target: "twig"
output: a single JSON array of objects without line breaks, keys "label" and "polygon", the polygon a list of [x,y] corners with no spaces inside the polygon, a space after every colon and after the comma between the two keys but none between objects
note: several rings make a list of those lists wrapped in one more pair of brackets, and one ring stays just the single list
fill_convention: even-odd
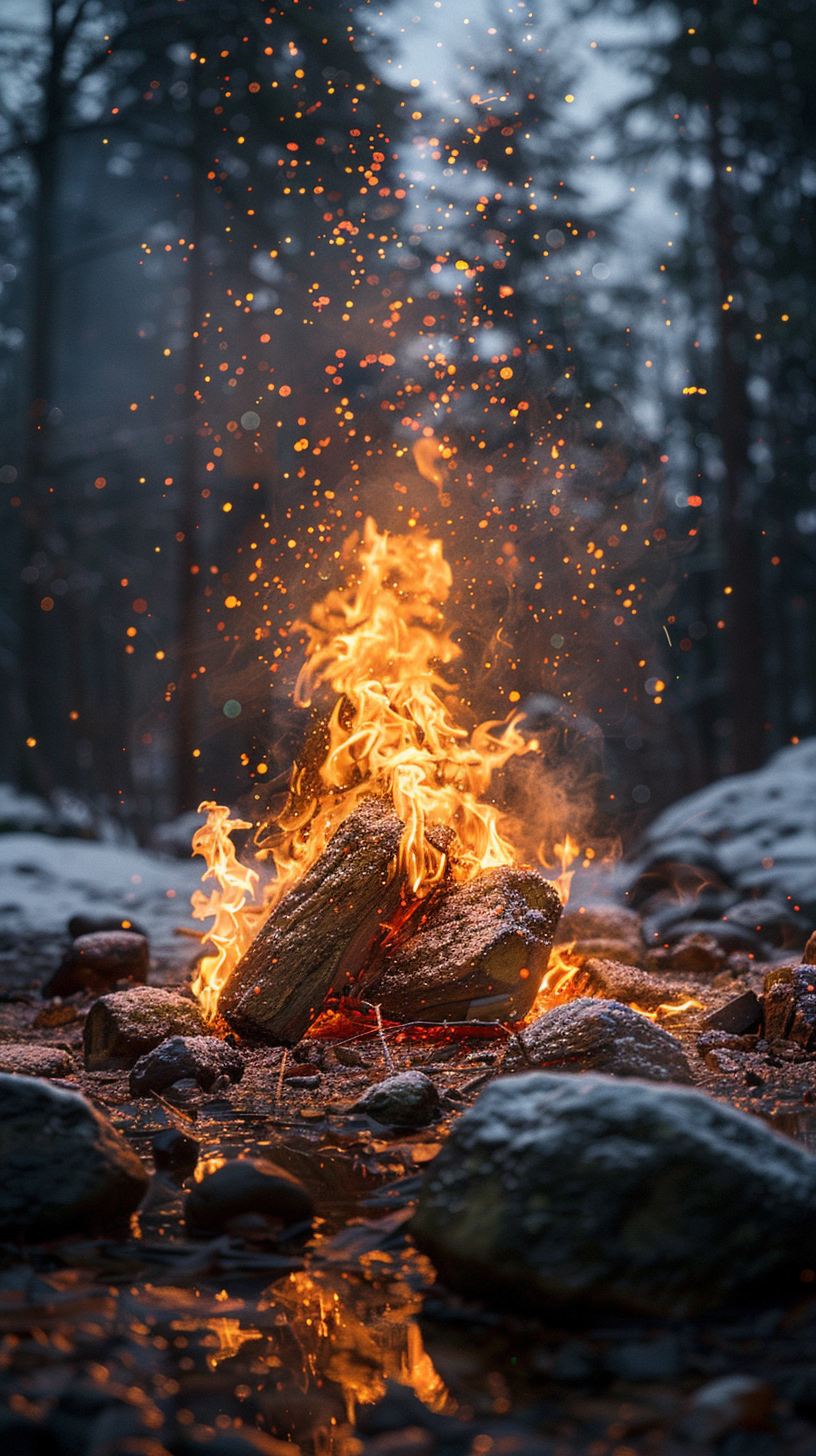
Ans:
[{"label": "twig", "polygon": [[283,1052],[276,1091],[275,1100],[276,1104],[280,1102],[282,1097],[282,1090],[288,1055],[288,1048],[285,1048]]},{"label": "twig", "polygon": [[387,1068],[392,1072],[394,1068],[394,1063],[384,1033],[382,1022],[381,1009],[380,1004],[376,1004],[375,1009],[378,1033],[382,1047]]}]

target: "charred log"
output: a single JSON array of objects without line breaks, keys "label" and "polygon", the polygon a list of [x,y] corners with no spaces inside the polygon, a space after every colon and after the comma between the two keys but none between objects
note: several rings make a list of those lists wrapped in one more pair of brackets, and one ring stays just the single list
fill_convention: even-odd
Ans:
[{"label": "charred log", "polygon": [[275,1045],[295,1046],[318,1015],[328,994],[359,974],[373,943],[398,908],[400,884],[390,873],[404,827],[387,800],[371,797],[358,806],[338,828],[320,858],[280,902],[235,969],[219,1000],[219,1011],[239,1034]]},{"label": "charred log", "polygon": [[531,1008],[544,973],[562,905],[553,886],[533,871],[504,866],[485,873],[466,884],[443,889],[428,899],[419,920],[415,915],[396,942],[382,947],[363,976],[361,990],[366,999],[379,1004],[385,1018],[400,1021],[422,1018],[437,1021],[468,1020],[512,1020],[522,1017]]}]

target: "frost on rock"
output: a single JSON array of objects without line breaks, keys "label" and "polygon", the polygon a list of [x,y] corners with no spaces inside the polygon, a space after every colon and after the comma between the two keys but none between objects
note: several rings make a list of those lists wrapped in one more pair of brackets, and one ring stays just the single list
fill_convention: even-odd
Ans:
[{"label": "frost on rock", "polygon": [[712,870],[740,890],[755,891],[792,901],[813,918],[816,912],[816,738],[781,750],[760,770],[727,778],[683,799],[659,815],[648,828],[638,849],[637,868],[642,871],[661,860],[696,865]]},{"label": "frost on rock", "polygon": [[722,1105],[694,1090],[602,1076],[534,1072],[496,1080],[460,1118],[426,1175],[412,1229],[417,1245],[432,1258],[442,1281],[457,1291],[504,1306],[523,1306],[538,1312],[555,1307],[683,1315],[796,1287],[802,1268],[812,1268],[816,1254],[816,1158],[752,1117]]}]

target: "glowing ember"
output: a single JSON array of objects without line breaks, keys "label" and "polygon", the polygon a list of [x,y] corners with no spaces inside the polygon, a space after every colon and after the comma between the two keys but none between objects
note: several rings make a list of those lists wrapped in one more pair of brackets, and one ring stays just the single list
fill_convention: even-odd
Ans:
[{"label": "glowing ember", "polygon": [[[216,917],[211,936],[218,955],[203,960],[194,988],[210,1015],[230,972],[275,904],[317,859],[335,830],[363,798],[374,793],[389,797],[405,826],[396,865],[410,898],[423,897],[449,875],[461,883],[490,868],[517,862],[504,814],[483,800],[495,772],[512,758],[538,747],[519,732],[520,713],[467,730],[455,720],[451,685],[440,671],[461,654],[444,622],[443,610],[453,579],[439,540],[380,533],[369,517],[358,549],[356,569],[345,588],[333,590],[312,608],[307,625],[306,660],[295,689],[295,702],[303,707],[320,695],[331,694],[322,762],[294,766],[289,803],[259,855],[272,857],[276,873],[260,904],[252,903],[259,876],[239,864],[229,841],[229,811],[207,804],[208,821],[193,839],[194,852],[205,854],[208,876],[221,886],[207,898],[198,891],[193,912],[197,918]],[[566,841],[558,890],[565,899],[575,847]]]}]

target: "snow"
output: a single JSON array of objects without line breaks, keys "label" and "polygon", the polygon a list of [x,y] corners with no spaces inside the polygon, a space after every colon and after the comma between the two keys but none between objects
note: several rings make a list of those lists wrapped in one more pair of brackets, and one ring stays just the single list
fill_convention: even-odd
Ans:
[{"label": "snow", "polygon": [[[204,860],[175,861],[137,848],[78,839],[54,838],[44,833],[0,833],[0,934],[4,939],[67,934],[67,921],[75,914],[127,916],[140,923],[149,934],[153,951],[179,954],[179,937],[174,938],[175,927],[205,928],[190,915],[190,895],[201,883]],[[195,944],[185,938],[186,953],[191,955]]]},{"label": "snow", "polygon": [[780,750],[759,770],[722,780],[674,804],[652,822],[641,841],[636,858],[639,870],[661,858],[710,867],[739,890],[762,892],[789,901],[816,918],[816,738]]}]

